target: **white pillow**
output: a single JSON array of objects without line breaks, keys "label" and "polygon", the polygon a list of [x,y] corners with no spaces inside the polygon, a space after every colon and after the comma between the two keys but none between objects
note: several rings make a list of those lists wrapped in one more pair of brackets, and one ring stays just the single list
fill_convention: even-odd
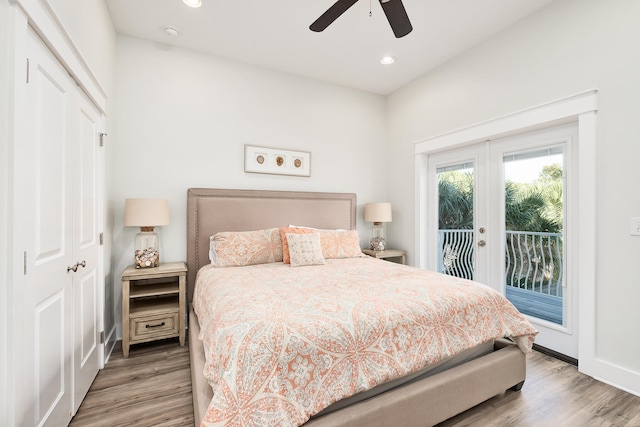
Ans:
[{"label": "white pillow", "polygon": [[290,261],[291,267],[295,267],[313,265],[322,265],[326,263],[322,254],[322,248],[320,242],[320,237],[319,233],[303,234],[286,233],[286,237],[289,247]]}]

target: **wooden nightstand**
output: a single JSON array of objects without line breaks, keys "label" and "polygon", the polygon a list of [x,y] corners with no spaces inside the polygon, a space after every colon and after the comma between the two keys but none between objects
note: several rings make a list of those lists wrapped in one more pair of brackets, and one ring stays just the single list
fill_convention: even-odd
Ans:
[{"label": "wooden nightstand", "polygon": [[390,260],[393,259],[398,259],[394,262],[398,262],[404,265],[406,264],[406,251],[402,250],[393,249],[389,249],[381,251],[379,251],[368,249],[362,249],[362,252],[370,256],[380,259]]},{"label": "wooden nightstand", "polygon": [[123,331],[122,348],[124,357],[128,357],[130,345],[173,337],[179,337],[180,347],[185,345],[186,287],[187,266],[183,261],[173,263],[161,263],[159,267],[136,269],[133,265],[126,268],[121,276],[122,282],[122,323]]}]

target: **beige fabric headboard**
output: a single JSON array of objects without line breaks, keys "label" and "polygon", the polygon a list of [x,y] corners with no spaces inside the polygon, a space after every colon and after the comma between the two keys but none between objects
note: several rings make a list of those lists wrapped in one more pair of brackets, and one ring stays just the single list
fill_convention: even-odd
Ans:
[{"label": "beige fabric headboard", "polygon": [[215,189],[189,189],[187,197],[187,261],[188,267],[187,300],[191,301],[195,284],[195,279],[198,269],[209,263],[209,237],[220,231],[247,231],[286,226],[290,224],[329,229],[355,229],[357,200],[354,193],[327,193]]}]

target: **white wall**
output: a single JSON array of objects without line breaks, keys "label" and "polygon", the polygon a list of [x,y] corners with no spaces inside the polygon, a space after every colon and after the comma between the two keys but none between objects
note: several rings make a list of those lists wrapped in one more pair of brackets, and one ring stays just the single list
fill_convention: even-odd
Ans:
[{"label": "white wall", "polygon": [[12,98],[8,95],[9,87],[9,76],[10,70],[9,51],[10,47],[9,40],[9,6],[6,0],[0,0],[0,230],[4,230],[0,235],[0,425],[9,425],[9,381],[8,352],[10,336],[8,305],[10,276],[9,247],[8,230],[10,174],[13,165],[10,160],[9,129],[9,106]]},{"label": "white wall", "polygon": [[[161,242],[161,261],[186,260],[186,191],[191,187],[339,192],[357,193],[359,206],[366,202],[384,200],[386,193],[385,148],[385,101],[383,97],[187,50],[164,46],[134,38],[119,36],[117,46],[117,137],[110,139],[115,160],[110,195],[114,218],[113,266],[117,273],[133,262],[133,239],[138,230],[132,227],[122,228],[124,199],[132,197],[169,198],[171,215],[171,225],[157,229]],[[311,177],[296,177],[244,173],[244,143],[311,152]],[[360,211],[358,221],[363,242],[369,237]],[[119,277],[113,277],[118,306],[121,300]]]},{"label": "white wall", "polygon": [[[629,216],[640,216],[640,168],[636,165],[640,155],[640,52],[637,45],[640,38],[640,2],[636,0],[558,0],[489,40],[475,47],[392,94],[388,99],[388,177],[389,199],[403,215],[395,215],[390,232],[408,248],[414,248],[414,143],[420,140],[591,89],[599,89],[599,111],[597,117],[597,189],[598,199],[596,239],[597,243],[596,284],[596,355],[602,363],[602,378],[615,383],[614,377],[620,374],[638,378],[640,374],[640,341],[638,337],[640,289],[638,278],[640,274],[640,238],[629,235]],[[630,391],[640,395],[640,383]]]}]

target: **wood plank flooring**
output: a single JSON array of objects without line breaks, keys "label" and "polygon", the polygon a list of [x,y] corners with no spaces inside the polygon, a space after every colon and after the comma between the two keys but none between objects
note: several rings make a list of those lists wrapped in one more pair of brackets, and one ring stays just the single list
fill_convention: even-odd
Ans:
[{"label": "wood plank flooring", "polygon": [[104,369],[99,372],[81,406],[70,425],[74,427],[113,427],[194,426],[191,389],[190,366],[188,344],[180,348],[177,338],[132,346],[128,358],[124,358],[119,342]]},{"label": "wood plank flooring", "polygon": [[[640,398],[614,388],[577,372],[576,367],[535,351],[528,359],[527,380],[521,392],[507,391],[457,416],[438,425],[438,427],[488,426],[547,427],[640,427]],[[188,347],[179,347],[176,339],[159,342],[132,346],[129,359],[124,359],[120,348],[116,348],[105,368],[100,372],[71,424],[72,427],[125,426],[137,427],[174,426],[194,426],[193,419]]]}]

